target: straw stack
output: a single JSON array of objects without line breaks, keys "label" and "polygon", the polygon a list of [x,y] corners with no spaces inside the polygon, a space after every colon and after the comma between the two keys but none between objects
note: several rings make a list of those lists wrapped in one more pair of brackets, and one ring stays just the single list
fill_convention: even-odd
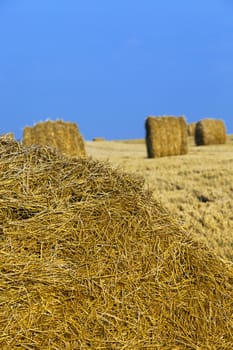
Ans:
[{"label": "straw stack", "polygon": [[62,153],[69,156],[76,156],[81,157],[86,156],[85,146],[83,138],[80,132],[76,123],[69,122],[65,122],[61,120],[57,120],[55,121],[50,121],[40,122],[35,125],[31,127],[25,127],[23,135],[23,145],[25,146],[38,145],[54,147]]},{"label": "straw stack", "polygon": [[167,116],[158,117],[148,116],[145,123],[146,133],[146,144],[148,157],[151,158],[167,156],[179,155],[188,154],[187,125],[184,116],[179,117]]},{"label": "straw stack", "polygon": [[225,144],[226,142],[226,130],[225,125],[223,120],[211,119],[206,118],[198,122],[197,122],[195,130],[195,142],[197,146],[202,145],[208,145]]},{"label": "straw stack", "polygon": [[4,140],[0,144],[0,275],[0,348],[4,350],[17,349],[163,349],[233,349],[233,268],[221,260],[204,246],[197,242],[177,224],[144,187],[143,179],[113,169],[107,164],[85,158],[69,158],[56,153],[52,148],[34,146],[27,148],[16,142]]}]

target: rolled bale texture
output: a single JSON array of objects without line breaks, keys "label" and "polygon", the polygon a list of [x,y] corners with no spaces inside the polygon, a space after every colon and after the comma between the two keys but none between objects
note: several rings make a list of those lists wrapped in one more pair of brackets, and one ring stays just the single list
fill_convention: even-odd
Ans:
[{"label": "rolled bale texture", "polygon": [[0,140],[0,271],[0,349],[155,349],[233,349],[233,268],[206,247],[198,242],[169,215],[144,187],[143,179],[111,168],[108,164],[85,158],[70,158],[57,153],[51,148],[38,146],[24,147],[17,142]]},{"label": "rolled bale texture", "polygon": [[177,117],[171,116],[162,116],[160,117],[148,116],[145,123],[146,135],[146,144],[148,157],[151,158],[187,154],[188,152],[187,125],[184,116]]},{"label": "rolled bale texture", "polygon": [[195,134],[195,143],[197,146],[204,145],[210,145],[225,144],[226,142],[226,130],[224,120],[207,118],[196,123]]},{"label": "rolled bale texture", "polygon": [[23,145],[26,146],[36,145],[49,146],[55,148],[63,154],[68,156],[75,157],[82,157],[86,156],[85,145],[83,138],[76,123],[69,122],[65,122],[61,120],[57,120],[55,121],[50,121],[40,122],[35,125],[31,127],[25,127],[23,134]]}]

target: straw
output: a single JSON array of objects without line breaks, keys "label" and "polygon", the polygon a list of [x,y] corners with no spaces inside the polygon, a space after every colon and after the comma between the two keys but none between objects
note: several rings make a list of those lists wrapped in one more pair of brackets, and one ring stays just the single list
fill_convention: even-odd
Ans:
[{"label": "straw", "polygon": [[69,158],[57,153],[49,147],[25,147],[11,140],[1,140],[0,145],[0,343],[1,349],[131,349],[213,349],[230,350],[233,344],[233,268],[182,229],[144,187],[143,179],[112,168],[109,164],[82,158]]}]

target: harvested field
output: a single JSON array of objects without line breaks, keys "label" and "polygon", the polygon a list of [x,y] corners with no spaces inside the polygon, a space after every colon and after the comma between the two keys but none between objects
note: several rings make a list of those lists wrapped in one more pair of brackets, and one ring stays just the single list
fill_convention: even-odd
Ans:
[{"label": "harvested field", "polygon": [[87,153],[95,159],[104,160],[108,160],[113,166],[117,166],[122,170],[134,173],[139,174],[145,179],[145,187],[152,190],[154,198],[162,203],[176,219],[190,231],[222,257],[233,262],[233,219],[232,215],[233,209],[233,192],[232,188],[233,180],[233,135],[228,135],[226,144],[220,145],[211,145],[207,147],[196,147],[192,136],[188,138],[189,153],[184,156],[167,157],[152,159],[148,159],[145,142],[143,139],[139,140],[108,141],[97,144],[90,142],[86,142]]},{"label": "harvested field", "polygon": [[[50,148],[34,146],[27,148],[13,141],[3,139],[0,145],[0,217],[1,221],[0,260],[1,273],[0,278],[1,300],[0,323],[0,341],[1,349],[127,349],[231,349],[233,344],[233,269],[231,264],[223,261],[215,253],[193,237],[192,233],[184,229],[145,188],[145,183],[141,177],[127,173],[94,159],[70,158],[60,155]],[[104,142],[93,143],[102,147]]]}]

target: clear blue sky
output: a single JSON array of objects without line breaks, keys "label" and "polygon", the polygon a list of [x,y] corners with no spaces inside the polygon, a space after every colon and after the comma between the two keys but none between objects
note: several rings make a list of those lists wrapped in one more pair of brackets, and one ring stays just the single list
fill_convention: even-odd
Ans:
[{"label": "clear blue sky", "polygon": [[59,0],[0,0],[0,133],[14,132],[17,139],[21,139],[24,127],[48,119],[54,120],[61,119],[77,123],[86,141],[99,136],[109,139],[143,138],[145,134],[144,125],[145,118],[149,115],[184,115],[189,123],[208,117],[224,119],[228,133],[233,133],[233,0]]}]

